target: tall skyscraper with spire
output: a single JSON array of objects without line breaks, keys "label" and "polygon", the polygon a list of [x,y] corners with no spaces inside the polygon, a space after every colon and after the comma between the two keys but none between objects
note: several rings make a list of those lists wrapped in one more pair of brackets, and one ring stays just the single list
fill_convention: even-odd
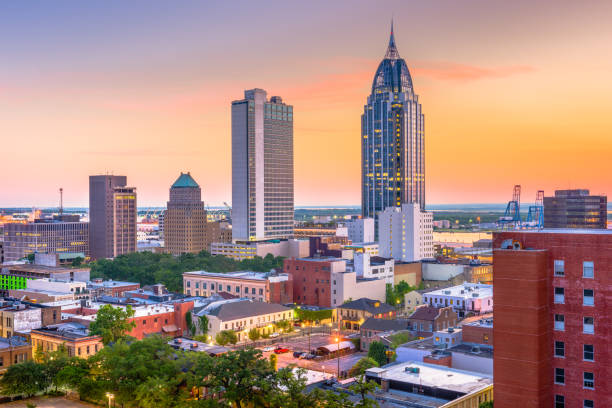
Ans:
[{"label": "tall skyscraper with spire", "polygon": [[375,217],[389,207],[398,207],[405,203],[417,203],[423,211],[425,204],[424,116],[417,96],[414,91],[411,76],[406,63],[400,56],[395,43],[392,21],[389,43],[385,56],[379,65],[373,80],[372,91],[368,98],[361,118],[362,122],[362,213],[364,217]]}]

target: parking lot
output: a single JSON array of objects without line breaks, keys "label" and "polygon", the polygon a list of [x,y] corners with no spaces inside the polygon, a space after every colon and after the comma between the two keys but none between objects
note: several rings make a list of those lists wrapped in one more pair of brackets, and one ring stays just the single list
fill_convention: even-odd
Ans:
[{"label": "parking lot", "polygon": [[[293,357],[293,352],[297,351],[302,352],[309,352],[309,347],[308,336],[303,337],[296,337],[279,340],[276,346],[286,347],[290,350],[288,353],[278,354],[278,367],[281,368],[291,364],[307,369],[336,374],[338,365],[338,362],[336,358],[320,361],[301,359]],[[358,360],[367,355],[367,353],[359,352],[349,354],[339,357],[340,371],[348,371]],[[316,350],[318,347],[335,343],[335,336],[331,336],[326,334],[312,334],[310,342],[310,350]],[[263,353],[267,359],[274,352],[271,351]]]}]

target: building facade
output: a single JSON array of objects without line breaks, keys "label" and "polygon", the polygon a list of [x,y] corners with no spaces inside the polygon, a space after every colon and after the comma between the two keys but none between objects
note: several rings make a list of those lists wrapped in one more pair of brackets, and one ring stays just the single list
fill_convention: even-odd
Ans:
[{"label": "building facade", "polygon": [[32,348],[31,344],[21,337],[15,336],[10,338],[0,338],[0,375],[7,371],[10,366],[14,364],[18,364],[32,359]]},{"label": "building facade", "polygon": [[611,329],[612,325],[609,302],[612,297],[612,231],[604,231],[584,229],[499,232],[494,234],[494,294],[495,298],[494,349],[495,407],[500,408],[521,406],[526,408],[555,407],[612,407],[612,387],[608,379],[612,377]]},{"label": "building facade", "polygon": [[354,243],[370,243],[375,241],[375,223],[373,218],[360,218],[362,217],[349,220],[346,224],[348,234],[348,238]]},{"label": "building facade", "polygon": [[45,352],[57,351],[63,346],[70,357],[76,356],[77,357],[86,358],[95,354],[103,348],[102,337],[89,334],[88,328],[83,325],[76,323],[62,323],[60,324],[36,329],[31,331],[30,335],[32,343],[32,347],[34,351],[39,350]]},{"label": "building facade", "polygon": [[451,306],[443,307],[437,307],[425,304],[425,305],[417,306],[413,313],[408,317],[409,327],[411,329],[420,337],[431,337],[435,331],[445,330],[456,325],[458,320],[457,314]]},{"label": "building facade", "polygon": [[555,197],[544,197],[544,228],[574,228],[607,229],[607,196],[603,195],[590,195],[589,190],[555,190]]},{"label": "building facade", "polygon": [[272,96],[268,101],[266,91],[259,89],[245,90],[244,99],[232,102],[232,212],[233,240],[260,240],[274,238],[287,238],[293,236],[294,218],[293,134],[293,107],[284,103],[280,97]]},{"label": "building facade", "polygon": [[16,261],[34,253],[71,254],[75,257],[89,258],[89,222],[65,222],[49,220],[36,220],[35,222],[23,224],[19,223],[8,223],[4,225],[4,253],[5,261]]},{"label": "building facade", "polygon": [[423,294],[423,302],[436,307],[445,307],[450,306],[462,319],[467,313],[482,314],[493,312],[493,285],[465,283],[464,284],[430,291]]},{"label": "building facade", "polygon": [[174,255],[179,255],[183,253],[197,253],[205,249],[210,250],[211,239],[207,239],[207,219],[205,207],[201,199],[201,188],[189,173],[181,173],[170,189],[170,197],[164,217],[164,244],[168,252]]},{"label": "building facade", "polygon": [[353,330],[358,331],[363,323],[370,318],[381,319],[395,319],[396,315],[396,308],[381,301],[376,299],[370,299],[364,297],[347,302],[336,307],[332,318],[339,328],[347,330]]},{"label": "building facade", "polygon": [[89,233],[90,252],[92,259],[113,258],[119,255],[136,251],[137,233],[137,196],[135,187],[127,187],[127,180],[126,176],[101,175],[89,176],[89,216],[90,220]]},{"label": "building facade", "polygon": [[252,242],[213,242],[211,245],[211,255],[221,255],[238,260],[249,259],[253,259],[255,256],[264,257],[269,254],[274,256],[291,257],[303,257],[308,256],[310,247],[310,240],[302,239],[283,239],[279,240],[275,240]]},{"label": "building facade", "polygon": [[362,212],[364,217],[374,218],[388,207],[394,207],[406,203],[417,203],[420,209],[425,209],[425,160],[424,137],[424,116],[417,96],[414,91],[411,76],[405,61],[399,55],[395,42],[392,25],[388,47],[384,58],[378,67],[373,81],[371,94],[368,98],[361,118],[362,162]]},{"label": "building facade", "polygon": [[292,280],[290,275],[285,273],[274,273],[243,271],[238,272],[216,273],[203,271],[183,272],[183,285],[184,293],[189,296],[200,296],[209,297],[216,293],[225,292],[236,296],[264,302],[284,304],[293,302],[293,293]]},{"label": "building facade", "polygon": [[389,207],[380,213],[378,221],[378,232],[380,251],[380,255],[384,257],[393,258],[398,261],[411,262],[434,257],[433,238],[433,229],[432,225],[433,213],[421,210],[418,204],[403,204],[397,207]]}]

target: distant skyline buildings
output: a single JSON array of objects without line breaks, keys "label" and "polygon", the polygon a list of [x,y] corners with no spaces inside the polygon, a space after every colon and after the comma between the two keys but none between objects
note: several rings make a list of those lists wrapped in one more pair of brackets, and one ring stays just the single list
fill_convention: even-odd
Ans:
[{"label": "distant skyline buildings", "polygon": [[254,241],[275,238],[287,238],[293,236],[294,217],[294,204],[293,107],[284,103],[280,96],[273,96],[268,100],[266,91],[256,88],[244,91],[244,99],[233,101],[231,112],[232,134],[232,232],[234,241]]},{"label": "distant skyline buildings", "polygon": [[89,243],[90,255],[92,259],[111,258],[124,254],[136,251],[137,196],[136,188],[127,186],[127,177],[111,175],[94,175],[89,177]]},{"label": "distant skyline buildings", "polygon": [[423,211],[425,207],[425,158],[424,117],[418,97],[414,91],[412,79],[406,62],[400,56],[396,46],[392,24],[387,51],[375,74],[371,91],[361,117],[362,209],[363,216],[374,218],[388,207],[398,207],[405,203],[417,203]]}]

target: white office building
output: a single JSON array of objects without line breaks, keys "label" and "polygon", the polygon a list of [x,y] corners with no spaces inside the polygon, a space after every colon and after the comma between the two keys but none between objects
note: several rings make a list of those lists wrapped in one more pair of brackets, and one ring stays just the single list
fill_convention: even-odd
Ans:
[{"label": "white office building", "polygon": [[433,215],[431,212],[422,211],[419,204],[413,203],[411,204],[402,204],[401,207],[390,207],[384,210],[379,216],[378,224],[379,246],[380,256],[389,258],[393,258],[397,261],[411,262],[434,257],[433,242],[433,225],[432,227]]},{"label": "white office building", "polygon": [[350,220],[346,223],[346,227],[348,230],[348,238],[354,243],[369,243],[375,241],[375,224],[373,218],[357,218]]},{"label": "white office building", "polygon": [[395,262],[392,258],[372,257],[369,253],[355,252],[353,258],[353,266],[355,271],[359,277],[366,278],[383,279],[386,283],[394,285],[394,266]]},{"label": "white office building", "polygon": [[484,314],[493,312],[493,285],[469,283],[431,291],[423,294],[423,303],[438,307],[444,307],[451,306],[461,319],[468,313],[480,314]]},{"label": "white office building", "polygon": [[288,238],[293,236],[294,220],[293,131],[293,107],[285,104],[279,96],[272,96],[268,101],[266,91],[259,89],[246,90],[244,99],[232,102],[232,237],[234,241],[254,241],[279,238]]}]

